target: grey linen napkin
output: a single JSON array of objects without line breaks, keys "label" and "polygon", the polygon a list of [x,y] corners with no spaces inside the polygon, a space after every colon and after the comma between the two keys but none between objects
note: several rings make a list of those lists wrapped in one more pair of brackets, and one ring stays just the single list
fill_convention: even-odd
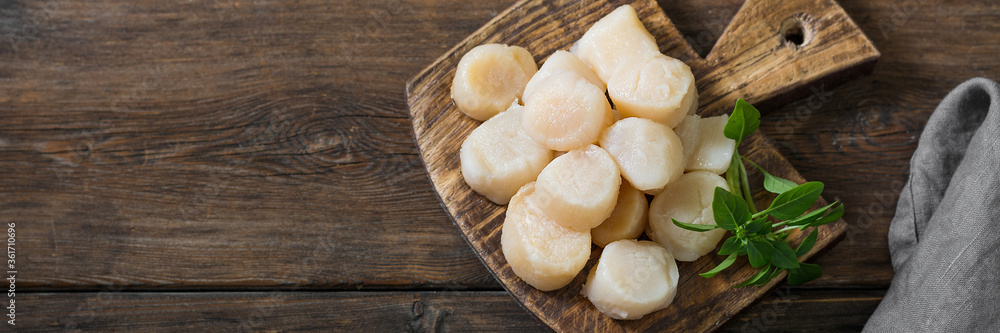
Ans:
[{"label": "grey linen napkin", "polygon": [[895,275],[886,296],[866,325],[865,332],[1000,332],[1000,85],[988,79],[975,78],[960,85],[945,97],[929,119],[911,161],[910,177],[900,196],[895,216],[890,226],[888,240]]}]

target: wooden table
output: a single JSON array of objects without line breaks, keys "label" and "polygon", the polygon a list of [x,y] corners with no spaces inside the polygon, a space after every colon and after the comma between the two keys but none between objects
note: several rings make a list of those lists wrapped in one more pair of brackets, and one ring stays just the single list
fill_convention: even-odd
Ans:
[{"label": "wooden table", "polygon": [[[333,329],[337,331],[538,331],[546,328],[508,295],[477,259],[437,201],[413,142],[404,95],[404,82],[513,2],[387,0],[377,1],[91,1],[0,1],[0,223],[16,225],[16,325],[34,331],[62,330],[277,331]],[[840,0],[841,4],[883,53],[872,74],[839,86],[815,86],[812,95],[777,109],[765,110],[762,128],[806,179],[825,181],[827,198],[845,202],[850,227],[844,240],[814,261],[824,267],[824,277],[803,287],[782,287],[721,327],[723,331],[859,330],[880,301],[892,276],[886,242],[887,229],[921,130],[936,104],[957,84],[974,76],[1000,79],[1000,5],[994,1],[893,0],[885,1]],[[666,13],[704,55],[743,1],[735,0],[661,1]]]}]

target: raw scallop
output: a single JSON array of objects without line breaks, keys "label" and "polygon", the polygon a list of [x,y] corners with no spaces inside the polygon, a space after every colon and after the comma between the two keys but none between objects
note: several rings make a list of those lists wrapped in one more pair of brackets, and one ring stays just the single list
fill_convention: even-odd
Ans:
[{"label": "raw scallop", "polygon": [[611,215],[617,201],[621,179],[618,167],[605,150],[592,144],[583,148],[571,151],[554,159],[539,175],[536,184],[537,191],[529,200],[534,201],[542,211],[560,225],[577,230],[587,232],[599,225]]},{"label": "raw scallop", "polygon": [[535,180],[540,172],[553,158],[553,152],[537,144],[523,132],[521,126],[522,106],[513,103],[509,109],[486,121],[474,130],[463,142],[460,152],[462,175],[471,188],[491,201],[498,204],[506,204],[521,186]]},{"label": "raw scallop", "polygon": [[705,171],[696,171],[685,174],[676,182],[668,186],[660,193],[656,195],[650,205],[649,220],[647,235],[654,241],[660,244],[665,248],[679,261],[693,261],[710,252],[715,248],[726,232],[722,229],[716,229],[705,232],[698,232],[682,229],[672,223],[671,218],[688,223],[710,225],[715,223],[712,207],[713,196],[716,186],[729,190],[727,183],[721,176]]},{"label": "raw scallop", "polygon": [[591,230],[591,233],[594,244],[603,247],[612,242],[623,239],[634,239],[640,236],[648,222],[648,208],[649,206],[644,193],[636,189],[626,181],[622,181],[620,188],[617,202],[611,216],[598,226]]},{"label": "raw scallop", "polygon": [[629,5],[622,5],[595,23],[571,48],[570,52],[589,64],[603,81],[607,83],[620,64],[627,63],[632,58],[659,53],[659,49],[655,40],[636,15],[634,8]]},{"label": "raw scallop", "polygon": [[642,58],[637,58],[620,66],[608,82],[608,94],[617,109],[624,117],[640,117],[654,120],[674,129],[687,115],[694,114],[697,108],[698,98],[694,77],[689,67],[679,60],[658,53]]},{"label": "raw scallop", "polygon": [[504,256],[515,274],[528,284],[543,292],[558,289],[568,285],[584,267],[589,258],[591,250],[591,240],[589,231],[578,231],[561,226],[553,221],[540,211],[541,210],[526,198],[532,196],[535,191],[535,183],[529,183],[522,187],[510,201],[501,232],[501,245]]},{"label": "raw scallop", "polygon": [[670,304],[676,295],[679,276],[675,260],[667,250],[655,243],[647,241],[620,240],[607,245],[604,249],[598,262],[588,275],[582,293],[602,312],[615,319],[638,319],[649,313],[665,308]]},{"label": "raw scallop", "polygon": [[531,54],[525,49],[521,47],[498,44],[486,44],[475,47],[463,56],[456,68],[456,74],[452,84],[452,98],[459,109],[468,116],[477,120],[484,121],[505,110],[513,102],[521,98],[525,86],[529,80],[537,71],[537,67]]}]

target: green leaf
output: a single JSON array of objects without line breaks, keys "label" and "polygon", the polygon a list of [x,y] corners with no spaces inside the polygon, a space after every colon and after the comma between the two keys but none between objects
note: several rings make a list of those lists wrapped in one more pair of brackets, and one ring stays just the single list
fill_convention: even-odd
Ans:
[{"label": "green leaf", "polygon": [[790,285],[799,285],[816,279],[822,276],[822,270],[820,266],[813,264],[805,263],[801,263],[799,268],[788,270],[789,274],[787,280]]},{"label": "green leaf", "polygon": [[774,250],[773,246],[768,241],[756,239],[750,239],[747,245],[749,261],[753,267],[758,268],[768,265],[772,257]]},{"label": "green leaf", "polygon": [[772,267],[771,272],[769,275],[757,281],[751,285],[758,286],[762,286],[766,284],[773,279],[779,275],[784,269],[778,268],[776,267]]},{"label": "green leaf", "polygon": [[772,274],[771,269],[773,267],[769,264],[767,264],[766,267],[762,268],[759,272],[750,278],[737,285],[735,288],[744,287],[750,285],[755,284],[765,279],[770,279]]},{"label": "green leaf", "polygon": [[774,252],[771,258],[772,264],[778,267],[788,269],[799,268],[799,263],[795,253],[788,244],[782,241],[771,241],[771,244],[774,248]]},{"label": "green leaf", "polygon": [[803,240],[797,248],[795,252],[796,256],[801,256],[806,254],[814,245],[816,241],[818,234],[818,229],[814,228],[810,234]]},{"label": "green leaf", "polygon": [[735,261],[737,257],[735,253],[729,255],[726,259],[713,269],[707,272],[699,274],[705,278],[710,278],[732,265]]},{"label": "green leaf", "polygon": [[736,236],[731,236],[724,242],[718,253],[720,255],[727,255],[738,252],[741,247],[745,247],[744,243]]},{"label": "green leaf", "polygon": [[764,177],[763,185],[767,191],[777,194],[780,194],[792,189],[799,185],[790,180],[775,176],[769,173],[760,166],[744,156],[742,159],[748,162],[756,168]]},{"label": "green leaf", "polygon": [[763,182],[764,188],[768,191],[776,194],[780,194],[792,189],[798,185],[794,182],[790,180],[775,176],[768,173],[764,172],[764,177],[765,177]]},{"label": "green leaf", "polygon": [[770,215],[782,220],[792,220],[799,216],[811,207],[819,197],[825,187],[822,182],[807,182],[777,196],[766,211]]},{"label": "green leaf", "polygon": [[675,219],[671,218],[673,224],[680,228],[692,231],[700,232],[704,232],[713,230],[719,227],[718,225],[714,225],[696,224],[681,222]]},{"label": "green leaf", "polygon": [[747,224],[747,231],[755,234],[764,235],[771,232],[773,227],[773,224],[765,218],[754,220]]},{"label": "green leaf", "polygon": [[741,98],[737,100],[733,111],[724,128],[724,134],[726,137],[737,141],[737,145],[759,127],[760,121],[760,114],[757,109]]},{"label": "green leaf", "polygon": [[734,195],[728,191],[720,187],[716,187],[713,198],[712,207],[716,224],[721,228],[730,231],[736,230],[738,225],[742,225],[749,220],[751,215],[745,201],[741,198]]},{"label": "green leaf", "polygon": [[805,226],[818,220],[828,209],[837,204],[837,202],[828,205],[810,212],[792,220],[788,221],[786,224],[790,226]]},{"label": "green leaf", "polygon": [[841,218],[844,214],[844,208],[842,204],[832,210],[825,216],[814,222],[810,223],[807,227],[814,227],[823,225],[837,220]]}]

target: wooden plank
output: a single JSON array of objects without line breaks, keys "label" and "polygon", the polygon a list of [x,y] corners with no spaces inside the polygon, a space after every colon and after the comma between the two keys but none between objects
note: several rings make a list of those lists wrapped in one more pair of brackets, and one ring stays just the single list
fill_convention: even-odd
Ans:
[{"label": "wooden plank", "polygon": [[[284,286],[349,289],[406,286],[414,288],[499,288],[447,219],[433,195],[410,134],[402,88],[406,78],[419,70],[413,62],[443,51],[435,42],[416,43],[427,38],[456,41],[488,18],[491,7],[474,4],[404,3],[386,1],[365,3],[314,1],[292,3],[113,1],[80,2],[59,1],[12,3],[2,11],[4,35],[17,37],[0,43],[0,114],[0,221],[18,223],[24,263],[31,263],[20,287],[41,289],[94,288],[111,284],[140,289],[244,288]],[[435,10],[470,11],[469,21],[455,21],[439,33],[423,19]],[[413,48],[414,52],[385,52]]]},{"label": "wooden plank", "polygon": [[[0,55],[0,173],[0,220],[22,222],[24,259],[32,265],[23,287],[98,289],[108,283],[132,289],[267,288],[283,285],[289,288],[499,288],[439,207],[416,155],[406,130],[403,82],[514,2],[407,1],[255,3],[245,2],[63,1],[65,0],[6,2],[0,10]],[[997,4],[928,0],[915,9],[904,5],[913,2],[840,0],[845,9],[884,54],[872,75],[840,86],[814,87],[829,97],[818,104],[808,96],[787,106],[765,111],[762,129],[804,178],[825,181],[829,198],[847,202],[848,237],[815,261],[826,269],[817,286],[860,285],[886,287],[892,274],[884,235],[895,210],[892,182],[906,181],[909,158],[923,125],[935,105],[953,86],[974,75],[1000,79],[1000,44],[994,43],[1000,30]],[[374,143],[352,142],[347,149],[313,153],[320,157],[337,156],[355,164],[326,176],[288,175],[260,183],[239,175],[297,168],[293,161],[309,160],[289,151],[307,151],[308,145],[290,142],[268,159],[245,145],[260,135],[260,150],[278,142],[268,124],[288,120],[287,128],[308,128],[302,107],[312,100],[337,121],[323,127],[362,138]],[[673,0],[659,2],[678,29],[706,53],[744,1],[740,0]],[[347,187],[355,196],[329,194],[328,201],[295,194],[308,182],[338,180],[341,175],[347,185],[314,184],[307,194]],[[136,162],[148,149],[171,167],[149,173]],[[190,117],[193,129],[185,134],[159,128],[159,123],[177,124]],[[243,121],[220,119],[220,111],[251,112]],[[234,140],[225,139],[225,125],[251,131]],[[87,164],[70,164],[78,150],[94,156]],[[394,171],[393,183],[380,183],[373,172]],[[324,238],[337,245],[336,254],[321,247]],[[229,152],[240,165],[225,169]],[[261,243],[279,231],[283,239]],[[382,247],[395,240],[400,247]]]},{"label": "wooden plank", "polygon": [[860,332],[871,315],[878,306],[885,294],[885,290],[857,289],[808,289],[783,287],[777,288],[774,292],[755,304],[720,328],[720,332],[850,332]]},{"label": "wooden plank", "polygon": [[[549,329],[521,307],[504,291],[478,292],[250,292],[144,293],[106,291],[79,293],[35,293],[19,294],[17,300],[17,328],[28,331],[74,330],[91,331],[243,331],[263,332],[278,331],[318,331],[439,332],[537,332]],[[885,292],[866,290],[818,290],[780,288],[721,328],[721,332],[859,331]],[[811,318],[807,323],[797,319],[804,317]]]},{"label": "wooden plank", "polygon": [[[230,174],[215,163],[184,156],[182,173],[169,172],[174,179],[151,178],[156,174],[123,173],[115,186],[95,187],[99,174],[126,170],[110,162],[68,165],[51,155],[73,156],[41,150],[53,135],[58,143],[81,150],[106,118],[112,120],[103,135],[121,143],[120,159],[172,144],[197,154],[219,154],[225,145],[167,140],[157,125],[174,111],[199,122],[209,117],[188,109],[205,102],[204,113],[229,107],[241,111],[270,107],[280,113],[298,103],[296,90],[318,87],[307,99],[327,103],[322,110],[352,121],[376,144],[354,145],[351,151],[363,155],[380,145],[391,147],[381,154],[407,151],[398,120],[374,116],[405,116],[403,82],[515,1],[417,1],[413,0],[260,2],[210,1],[4,1],[0,15],[0,145],[0,219],[23,221],[24,284],[39,288],[101,289],[104,283],[132,289],[269,288],[284,284],[292,288],[498,288],[437,204],[409,201],[408,197],[434,197],[415,156],[400,155],[385,164],[363,159],[346,177],[362,196],[351,204],[391,204],[404,199],[405,214],[394,214],[395,209],[333,210],[329,203],[307,198],[286,199],[276,191],[299,187],[280,184],[291,180],[257,183],[232,181],[237,173],[217,183],[228,197],[207,194],[198,201],[199,174]],[[1000,80],[999,3],[964,1],[838,1],[884,54],[872,75],[840,86],[815,87],[830,96],[819,103],[807,96],[784,107],[765,111],[762,129],[804,178],[825,181],[829,198],[847,203],[848,236],[815,261],[824,267],[824,277],[810,285],[887,287],[892,274],[885,241],[885,231],[895,211],[892,183],[906,180],[909,159],[924,123],[939,100],[958,83],[978,75]],[[706,54],[744,0],[660,0],[660,4],[686,39]],[[818,306],[806,313],[791,309],[770,329],[801,332],[796,326],[817,323],[856,332],[867,312],[851,308],[875,308],[868,298],[840,306]],[[236,323],[243,314],[209,317],[214,312],[180,312],[173,317],[205,330]],[[268,208],[286,222],[240,223],[257,218],[255,205],[318,209],[323,223],[306,221],[301,211]],[[62,305],[67,311],[44,317],[43,326],[29,331],[57,330],[60,317],[85,318],[86,299]],[[388,185],[359,181],[367,171],[396,170],[404,181]],[[333,256],[316,244],[327,231],[339,255]],[[828,300],[855,296],[849,291],[834,290],[816,297]],[[489,297],[472,297],[499,313],[510,313]],[[166,201],[141,199],[158,189],[171,189]],[[737,332],[745,317],[741,313],[720,330]],[[200,124],[199,140],[215,139],[211,125]],[[406,233],[417,225],[420,233],[399,239],[383,235],[388,232]],[[46,310],[62,303],[46,299],[32,306]],[[530,314],[503,317],[523,327]],[[234,96],[249,92],[263,97],[241,103]],[[277,230],[288,239],[259,245]],[[267,169],[266,163],[247,159],[246,169]],[[380,247],[386,240],[403,240],[398,249]],[[266,118],[253,122],[259,132],[268,133]],[[100,212],[108,201],[118,204],[118,212]],[[113,160],[111,152],[91,150],[104,161]],[[216,204],[238,205],[244,210],[210,208]],[[389,188],[391,198],[378,198],[372,193]],[[342,229],[315,229],[328,223],[343,224]],[[95,305],[103,296],[92,293],[86,296]],[[219,251],[226,247],[256,249],[252,251]],[[132,325],[142,325],[143,318],[127,317]],[[249,195],[257,190],[269,193],[268,198]],[[346,132],[351,124],[329,125]],[[286,97],[269,98],[275,88]],[[178,111],[171,102],[187,100]],[[197,212],[211,210],[212,220]],[[183,298],[168,305],[185,306]],[[340,282],[330,276],[350,276]],[[825,332],[827,326],[809,326]]]},{"label": "wooden plank", "polygon": [[[740,95],[752,102],[775,102],[817,83],[869,67],[879,55],[869,41],[836,3],[829,1],[780,2],[755,0],[745,3],[705,60],[697,56],[654,1],[626,1],[587,4],[574,1],[523,1],[516,4],[463,41],[407,83],[407,93],[416,141],[438,195],[456,223],[485,263],[507,289],[532,312],[557,331],[637,331],[655,327],[668,327],[672,330],[708,331],[717,328],[713,323],[724,321],[779,282],[775,280],[763,288],[729,289],[757,272],[744,260],[710,282],[696,275],[718,264],[719,258],[706,256],[695,262],[680,264],[679,293],[671,306],[635,321],[615,321],[600,312],[579,294],[586,275],[581,273],[570,285],[556,291],[542,292],[524,283],[510,268],[500,250],[500,231],[506,207],[493,204],[471,190],[461,177],[458,155],[462,140],[480,123],[460,113],[451,101],[450,87],[459,58],[474,47],[488,42],[523,46],[539,60],[557,50],[569,48],[593,23],[622,4],[631,4],[664,53],[685,61],[692,67],[699,89],[699,114],[710,116],[726,113]],[[756,133],[740,147],[743,154],[765,167],[772,173],[801,183],[805,181],[762,134]],[[830,245],[844,232],[845,222],[839,221],[821,228],[815,248],[805,258],[810,257]],[[803,35],[798,43],[786,38],[784,25],[796,25]],[[774,196],[760,188],[753,194],[759,206],[766,206]],[[600,257],[600,249],[594,249],[588,268]],[[753,170],[750,183],[759,185],[761,177]],[[794,243],[806,235],[795,233],[790,238]]]}]

